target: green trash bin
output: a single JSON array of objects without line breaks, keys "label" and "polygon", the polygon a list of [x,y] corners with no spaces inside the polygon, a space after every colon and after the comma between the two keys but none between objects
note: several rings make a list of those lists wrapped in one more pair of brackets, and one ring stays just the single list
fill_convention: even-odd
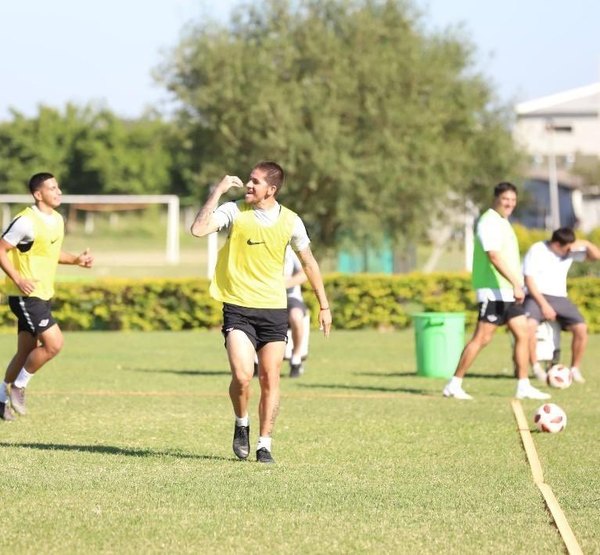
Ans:
[{"label": "green trash bin", "polygon": [[417,368],[417,374],[421,376],[450,378],[454,372],[464,346],[465,313],[458,313],[425,312],[412,315],[415,333]]}]

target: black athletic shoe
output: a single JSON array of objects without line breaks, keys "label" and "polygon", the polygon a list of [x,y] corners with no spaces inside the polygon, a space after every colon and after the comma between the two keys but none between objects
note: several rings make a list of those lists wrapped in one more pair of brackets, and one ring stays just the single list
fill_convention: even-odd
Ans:
[{"label": "black athletic shoe", "polygon": [[290,364],[290,372],[289,377],[292,378],[297,378],[301,376],[304,372],[304,370],[302,364]]},{"label": "black athletic shoe", "polygon": [[257,450],[256,455],[257,462],[270,464],[274,464],[275,462],[269,450],[263,447]]},{"label": "black athletic shoe", "polygon": [[236,456],[241,459],[246,459],[249,455],[249,451],[250,447],[249,442],[249,426],[239,426],[235,425],[233,441],[233,450]]},{"label": "black athletic shoe", "polygon": [[9,421],[14,421],[15,417],[8,404],[9,403],[0,403],[0,417],[2,420]]}]

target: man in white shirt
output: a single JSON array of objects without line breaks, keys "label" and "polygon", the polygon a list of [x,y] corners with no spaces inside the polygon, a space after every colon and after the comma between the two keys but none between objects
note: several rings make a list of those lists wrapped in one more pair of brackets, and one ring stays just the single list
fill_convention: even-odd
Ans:
[{"label": "man in white shirt", "polygon": [[541,321],[557,321],[561,328],[572,332],[571,359],[571,371],[573,380],[581,383],[585,381],[579,369],[588,339],[587,327],[584,318],[576,306],[567,298],[567,275],[573,261],[594,260],[600,259],[600,249],[587,240],[577,240],[574,231],[570,228],[559,228],[553,232],[550,241],[540,241],[532,245],[526,254],[523,264],[523,271],[527,293],[524,303],[528,324],[530,343],[530,363],[537,378],[545,382],[546,374],[536,357],[536,330]]}]

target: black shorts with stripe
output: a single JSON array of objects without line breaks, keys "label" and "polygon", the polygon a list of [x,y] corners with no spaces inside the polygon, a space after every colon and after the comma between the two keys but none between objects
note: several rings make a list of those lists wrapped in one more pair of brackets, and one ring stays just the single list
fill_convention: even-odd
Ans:
[{"label": "black shorts with stripe", "polygon": [[49,300],[44,300],[34,297],[25,297],[9,296],[8,301],[9,307],[18,320],[18,332],[24,331],[36,336],[42,333],[57,323],[54,319],[51,313],[51,304]]},{"label": "black shorts with stripe", "polygon": [[257,351],[267,343],[280,341],[287,342],[288,317],[286,308],[280,309],[270,309],[250,308],[224,303],[223,308],[223,323],[222,332],[226,339],[229,333],[235,329],[243,331],[248,337]]},{"label": "black shorts with stripe", "polygon": [[478,321],[480,321],[500,326],[504,325],[511,319],[520,316],[524,316],[525,312],[522,304],[511,301],[487,301],[479,303],[479,310]]}]

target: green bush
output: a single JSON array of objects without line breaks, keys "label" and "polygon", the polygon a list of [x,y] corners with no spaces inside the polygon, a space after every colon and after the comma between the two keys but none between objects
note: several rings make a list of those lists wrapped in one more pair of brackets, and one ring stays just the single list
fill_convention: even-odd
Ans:
[{"label": "green bush", "polygon": [[[208,293],[208,279],[186,279],[106,280],[91,282],[58,283],[52,311],[64,330],[181,330],[203,328],[215,328],[221,325],[221,304],[213,300]],[[411,326],[411,314],[418,312],[465,312],[467,325],[472,328],[476,320],[476,304],[468,273],[403,274],[394,276],[365,274],[332,274],[325,277],[325,284],[332,307],[335,328],[342,329],[386,328],[403,329]],[[583,277],[571,279],[569,283],[570,297],[580,308],[587,320],[591,332],[600,332],[600,297],[596,294],[600,286],[600,278]],[[0,307],[0,327],[14,327],[14,318],[5,302]],[[318,309],[314,295],[307,290],[304,297],[311,312],[313,324],[317,325]]]}]

